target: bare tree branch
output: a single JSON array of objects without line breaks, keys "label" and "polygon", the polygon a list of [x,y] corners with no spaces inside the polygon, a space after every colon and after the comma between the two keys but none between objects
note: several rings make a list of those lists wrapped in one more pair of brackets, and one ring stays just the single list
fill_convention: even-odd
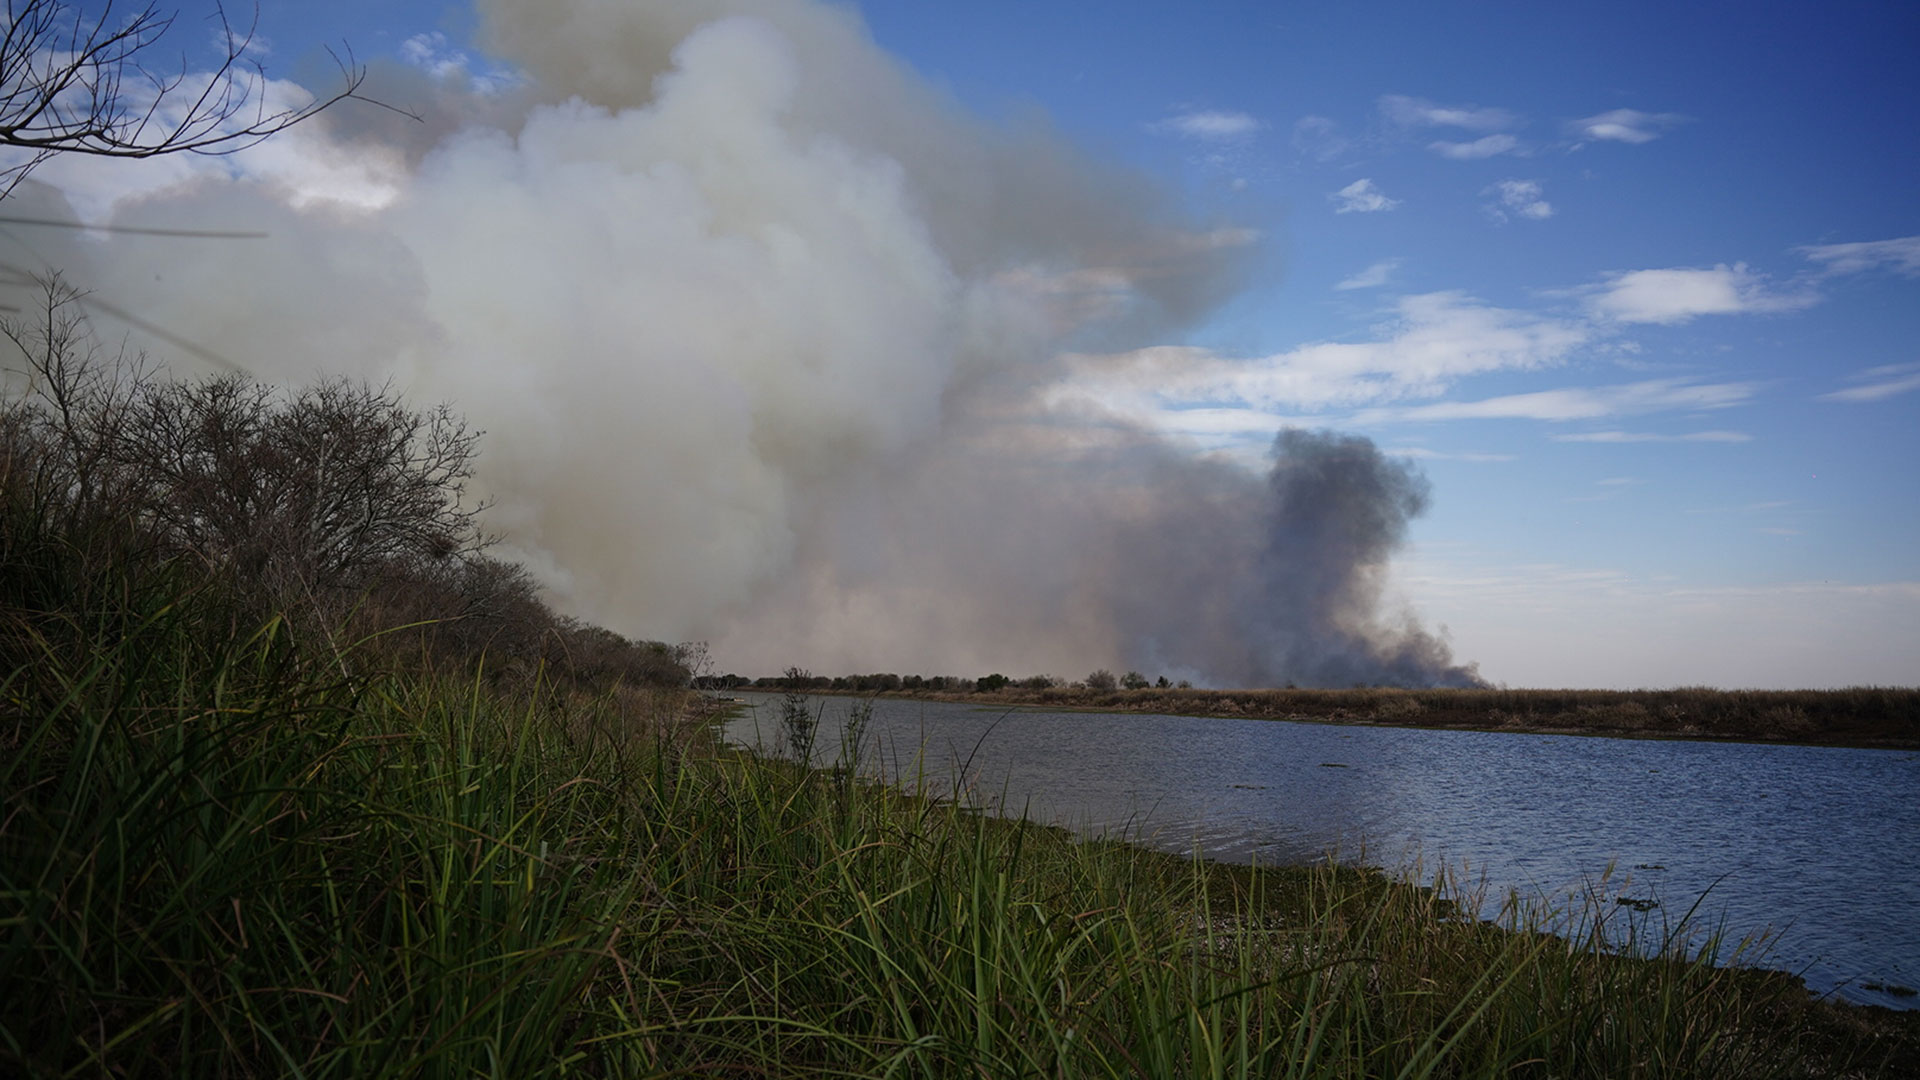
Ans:
[{"label": "bare tree branch", "polygon": [[218,2],[212,8],[224,54],[209,71],[191,72],[183,56],[178,74],[157,75],[143,64],[177,19],[149,2],[131,15],[117,14],[112,0],[95,15],[58,0],[6,0],[4,35],[0,35],[0,146],[26,151],[25,158],[0,166],[0,197],[4,197],[39,164],[60,153],[142,159],[172,153],[228,154],[245,149],[346,99],[372,101],[360,93],[367,71],[352,58],[329,51],[340,71],[340,84],[330,95],[279,108],[269,103],[264,69],[249,56],[257,23],[257,9],[243,32],[235,28]]}]

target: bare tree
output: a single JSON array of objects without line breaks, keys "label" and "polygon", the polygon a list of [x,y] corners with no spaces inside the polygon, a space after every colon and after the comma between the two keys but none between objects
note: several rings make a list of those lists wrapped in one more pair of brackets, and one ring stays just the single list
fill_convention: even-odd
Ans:
[{"label": "bare tree", "polygon": [[129,14],[109,0],[94,13],[58,0],[6,0],[4,35],[0,37],[0,147],[18,147],[25,155],[0,162],[0,198],[48,158],[63,152],[137,159],[178,152],[226,154],[246,148],[345,99],[360,97],[366,69],[336,55],[342,83],[331,95],[297,105],[269,103],[264,69],[250,57],[258,11],[243,30],[230,23],[223,5],[215,1],[211,17],[221,50],[208,72],[189,72],[183,56],[177,73],[159,73],[144,64],[178,18],[149,2]]},{"label": "bare tree", "polygon": [[79,307],[80,292],[57,276],[37,280],[43,300],[31,317],[0,317],[0,337],[18,349],[23,366],[0,362],[8,384],[0,398],[9,433],[6,482],[17,490],[34,490],[47,500],[42,508],[67,525],[105,513],[129,500],[128,480],[116,464],[116,448],[130,424],[138,402],[153,376],[143,357],[105,350],[94,336]]},{"label": "bare tree", "polygon": [[491,543],[477,525],[484,507],[465,500],[480,436],[447,406],[412,409],[390,388],[336,378],[287,392],[234,373],[189,383],[155,377],[140,360],[101,351],[75,306],[79,294],[55,278],[44,283],[46,303],[31,319],[0,318],[0,337],[19,350],[10,385],[0,402],[14,440],[31,450],[39,486],[81,515],[106,514],[135,523],[162,549],[195,555],[281,601],[363,586],[369,575],[472,556]]},{"label": "bare tree", "polygon": [[335,378],[287,395],[240,375],[224,375],[192,383],[156,382],[139,398],[137,419],[124,430],[118,457],[124,466],[142,471],[149,485],[143,513],[160,539],[286,590],[311,591],[356,584],[364,572],[380,567],[472,554],[488,544],[476,526],[481,507],[462,500],[480,433],[466,427],[447,406],[412,410],[390,389]]}]

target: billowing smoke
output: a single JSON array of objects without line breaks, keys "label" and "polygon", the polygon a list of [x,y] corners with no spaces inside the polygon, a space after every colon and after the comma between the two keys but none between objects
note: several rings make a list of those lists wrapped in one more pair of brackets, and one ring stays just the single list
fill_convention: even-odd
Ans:
[{"label": "billowing smoke", "polygon": [[1386,459],[1367,438],[1286,430],[1276,438],[1270,472],[1262,478],[1237,464],[1191,455],[1137,430],[1075,431],[1068,441],[1052,428],[998,428],[991,445],[969,444],[925,460],[908,483],[845,493],[792,571],[765,593],[735,631],[742,642],[809,645],[811,653],[843,661],[824,670],[866,670],[859,658],[881,655],[925,656],[898,670],[935,671],[944,658],[954,670],[1083,673],[1097,663],[1222,686],[1474,685],[1480,680],[1472,666],[1454,666],[1444,642],[1422,629],[1411,615],[1383,613],[1388,562],[1425,500],[1425,483],[1409,465]]},{"label": "billowing smoke", "polygon": [[1355,683],[1472,685],[1480,682],[1475,669],[1451,667],[1449,648],[1406,614],[1396,623],[1379,622],[1388,557],[1404,544],[1409,521],[1424,511],[1428,495],[1426,481],[1407,464],[1389,462],[1368,439],[1286,429],[1276,440],[1266,547],[1259,558],[1252,639],[1259,643],[1241,680],[1263,685],[1284,678],[1333,687]]},{"label": "billowing smoke", "polygon": [[[1230,293],[1254,233],[1190,218],[1137,174],[1084,156],[1041,127],[1010,131],[971,118],[878,50],[850,9],[803,0],[482,0],[484,36],[520,77],[503,85],[385,73],[425,122],[343,109],[265,145],[235,168],[199,163],[145,174],[63,159],[40,173],[71,196],[21,189],[21,213],[96,212],[142,226],[264,230],[261,242],[10,232],[7,263],[63,270],[107,307],[132,313],[131,337],[182,370],[229,361],[275,381],[344,373],[392,380],[418,399],[450,401],[486,432],[480,476],[495,505],[488,522],[550,587],[559,606],[635,637],[710,640],[726,668],[1068,674],[1114,665],[1215,684],[1455,683],[1472,677],[1408,617],[1381,617],[1385,565],[1425,500],[1420,480],[1358,439],[1288,432],[1277,441],[1271,482],[1117,422],[1041,405],[1065,349],[1122,348],[1165,339]],[[190,352],[145,327],[192,340]]]}]

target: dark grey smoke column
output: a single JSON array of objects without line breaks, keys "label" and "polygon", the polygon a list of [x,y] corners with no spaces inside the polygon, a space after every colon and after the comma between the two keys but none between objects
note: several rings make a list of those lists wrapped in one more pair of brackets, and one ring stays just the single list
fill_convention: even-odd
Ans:
[{"label": "dark grey smoke column", "polygon": [[1388,460],[1367,437],[1288,428],[1277,435],[1268,486],[1271,503],[1266,521],[1267,541],[1255,571],[1258,588],[1244,599],[1243,621],[1251,639],[1258,683],[1338,687],[1360,684],[1399,686],[1473,686],[1482,683],[1471,666],[1454,666],[1448,645],[1407,617],[1394,624],[1382,620],[1378,611],[1389,557],[1404,544],[1409,522],[1427,508],[1428,483],[1411,465]]}]

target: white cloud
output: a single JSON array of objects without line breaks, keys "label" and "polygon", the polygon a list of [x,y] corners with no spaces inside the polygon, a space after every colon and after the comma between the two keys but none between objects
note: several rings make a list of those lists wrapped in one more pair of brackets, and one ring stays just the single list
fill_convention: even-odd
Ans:
[{"label": "white cloud", "polygon": [[1605,284],[1589,290],[1588,308],[1596,317],[1631,323],[1678,324],[1702,315],[1767,313],[1798,310],[1817,302],[1818,297],[1810,292],[1782,293],[1772,291],[1763,277],[1739,262],[1730,267],[1724,264],[1708,269],[1679,268],[1642,270],[1611,275]]},{"label": "white cloud", "polygon": [[[1726,430],[1709,430],[1680,434],[1665,434],[1611,430],[1605,431],[1550,436],[1555,442],[1626,444],[1633,443],[1696,442],[1741,443],[1752,441],[1752,436],[1741,432]],[[1624,479],[1619,481],[1602,481],[1602,483],[1628,482]]]},{"label": "white cloud", "polygon": [[466,83],[472,92],[483,95],[495,94],[520,82],[519,75],[501,71],[474,74],[471,56],[452,46],[444,33],[435,31],[413,35],[402,42],[399,52],[404,62],[423,71],[435,79]]},{"label": "white cloud", "polygon": [[1493,134],[1468,142],[1435,141],[1429,145],[1429,149],[1447,158],[1458,160],[1482,159],[1514,151],[1518,145],[1517,139],[1507,134]]},{"label": "white cloud", "polygon": [[1368,178],[1361,178],[1328,197],[1336,203],[1336,213],[1389,211],[1401,205],[1401,200],[1389,198]]},{"label": "white cloud", "polygon": [[1518,116],[1505,109],[1474,106],[1444,106],[1422,99],[1401,95],[1383,95],[1378,102],[1383,114],[1392,122],[1406,127],[1427,126],[1448,126],[1477,131],[1495,131],[1514,126]]},{"label": "white cloud", "polygon": [[1920,389],[1920,364],[1903,364],[1873,368],[1850,376],[1848,380],[1860,384],[1819,396],[1819,400],[1848,403],[1865,403],[1878,401],[1915,390]]},{"label": "white cloud", "polygon": [[219,53],[255,61],[262,59],[272,54],[272,43],[267,37],[238,26],[216,19],[215,24],[208,29],[212,47]]},{"label": "white cloud", "polygon": [[1334,288],[1341,291],[1379,287],[1387,283],[1391,276],[1402,264],[1403,260],[1399,258],[1390,258],[1375,263],[1356,274],[1339,282]]},{"label": "white cloud", "polygon": [[1576,121],[1569,125],[1578,138],[1641,144],[1654,140],[1686,119],[1682,115],[1669,113],[1651,114],[1630,109],[1617,109]]},{"label": "white cloud", "polygon": [[1384,452],[1391,455],[1416,460],[1447,460],[1474,463],[1503,463],[1517,460],[1517,456],[1511,454],[1472,452],[1443,452],[1415,446],[1386,448]]},{"label": "white cloud", "polygon": [[1797,249],[1812,260],[1823,264],[1826,275],[1851,274],[1884,267],[1904,276],[1920,276],[1920,235],[1887,240],[1808,246]]},{"label": "white cloud", "polygon": [[[1356,423],[1491,419],[1525,419],[1560,422],[1664,411],[1722,408],[1742,404],[1751,398],[1759,386],[1753,383],[1699,383],[1684,379],[1666,379],[1603,387],[1573,387],[1460,402],[1442,402],[1421,406],[1366,409],[1355,415]],[[1614,438],[1612,433],[1596,433],[1595,437],[1571,441],[1642,441],[1631,438]]]},{"label": "white cloud", "polygon": [[1488,208],[1497,220],[1505,222],[1508,211],[1531,220],[1543,220],[1554,215],[1554,209],[1543,197],[1543,189],[1539,182],[1530,180],[1505,179],[1483,190],[1483,194],[1491,194],[1497,197],[1498,203]]},{"label": "white cloud", "polygon": [[1154,131],[1207,140],[1229,140],[1247,137],[1262,129],[1265,124],[1247,113],[1231,111],[1201,110],[1180,114],[1155,123],[1151,127]]},{"label": "white cloud", "polygon": [[403,61],[431,75],[442,78],[463,73],[468,65],[468,56],[452,47],[444,33],[436,31],[413,35],[402,42],[399,52]]},{"label": "white cloud", "polygon": [[1050,404],[1087,403],[1168,429],[1184,430],[1193,420],[1179,418],[1199,408],[1224,409],[1214,420],[1247,420],[1244,410],[1255,410],[1269,431],[1282,410],[1311,411],[1442,395],[1458,378],[1492,371],[1537,369],[1555,365],[1589,339],[1587,327],[1491,306],[1459,293],[1447,292],[1404,297],[1397,304],[1397,318],[1379,341],[1314,343],[1258,359],[1229,357],[1198,347],[1156,347],[1119,355],[1074,357],[1071,378],[1049,394]]}]

